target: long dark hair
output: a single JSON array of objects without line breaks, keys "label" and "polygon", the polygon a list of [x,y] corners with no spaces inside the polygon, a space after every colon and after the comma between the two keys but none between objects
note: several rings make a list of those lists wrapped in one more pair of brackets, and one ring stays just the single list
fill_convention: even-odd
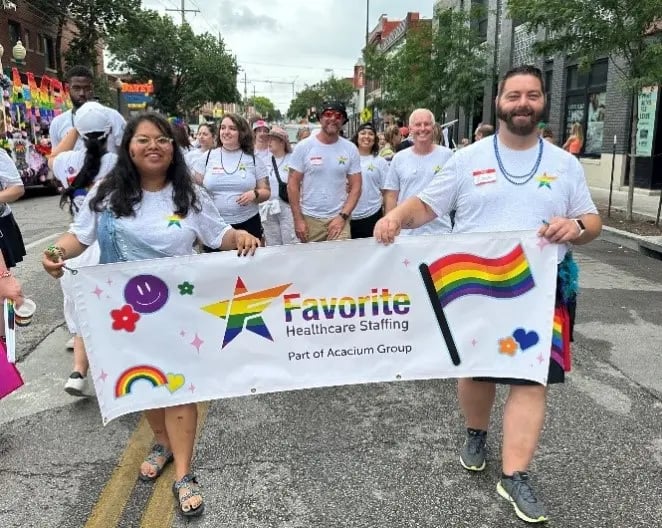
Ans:
[{"label": "long dark hair", "polygon": [[369,130],[373,132],[374,138],[373,144],[370,151],[373,157],[377,157],[379,150],[379,139],[378,135],[373,127],[364,126],[359,128],[350,141],[358,147],[358,136],[359,132],[365,129]]},{"label": "long dark hair", "polygon": [[141,202],[143,195],[140,175],[130,156],[129,146],[138,126],[143,122],[149,122],[158,128],[163,135],[173,140],[173,159],[167,170],[166,181],[171,183],[173,187],[172,196],[175,208],[174,213],[183,217],[187,216],[190,209],[197,211],[201,210],[196,194],[195,187],[180,149],[176,146],[173,131],[169,122],[160,115],[152,112],[148,112],[139,115],[131,120],[126,126],[118,155],[117,165],[99,184],[96,194],[90,202],[90,209],[98,212],[107,207],[113,212],[116,217],[135,216],[135,205]]},{"label": "long dark hair", "polygon": [[[253,138],[253,134],[249,124],[243,117],[232,113],[226,113],[221,121],[227,118],[231,120],[237,128],[239,135],[239,144],[240,148],[244,153],[254,155]],[[220,138],[220,134],[221,124],[219,124],[219,136],[218,134],[219,142],[219,146],[222,146],[222,141]]]},{"label": "long dark hair", "polygon": [[65,204],[69,203],[69,212],[73,215],[78,212],[78,208],[74,202],[74,194],[80,189],[86,189],[90,187],[98,175],[101,167],[101,162],[103,157],[107,151],[107,133],[103,132],[94,132],[87,134],[84,140],[86,151],[83,165],[75,178],[63,192],[60,201],[60,207],[64,208]]}]

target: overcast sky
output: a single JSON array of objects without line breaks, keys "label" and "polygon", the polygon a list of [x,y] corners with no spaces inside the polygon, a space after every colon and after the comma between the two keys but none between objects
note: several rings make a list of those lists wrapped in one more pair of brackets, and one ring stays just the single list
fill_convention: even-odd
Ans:
[{"label": "overcast sky", "polygon": [[[240,92],[244,92],[244,71],[246,72],[248,96],[254,94],[269,97],[282,112],[286,111],[291,100],[293,82],[295,92],[330,76],[332,70],[335,77],[351,77],[365,40],[366,0],[186,0],[186,9],[199,9],[201,13],[187,13],[186,17],[196,33],[208,32],[216,35],[220,33],[229,49],[236,55],[241,70],[238,85]],[[403,19],[408,11],[419,12],[423,18],[431,18],[434,0],[370,0],[370,29],[373,29],[382,13],[388,14],[389,19]],[[163,12],[167,9],[180,9],[181,0],[143,0],[143,7]],[[169,12],[178,24],[181,20],[181,13]]]}]

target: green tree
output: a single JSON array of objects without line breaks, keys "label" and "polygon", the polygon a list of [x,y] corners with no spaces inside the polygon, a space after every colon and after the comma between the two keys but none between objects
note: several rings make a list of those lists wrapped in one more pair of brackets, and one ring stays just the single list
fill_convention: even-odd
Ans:
[{"label": "green tree", "polygon": [[273,103],[269,98],[262,96],[257,96],[249,98],[247,104],[254,107],[257,114],[264,118],[265,120],[269,121],[278,119],[279,112],[276,109]]},{"label": "green tree", "polygon": [[228,52],[222,39],[207,34],[195,35],[188,24],[176,26],[169,16],[148,10],[142,11],[119,26],[114,33],[107,38],[108,49],[113,56],[110,67],[130,72],[135,79],[144,82],[151,79],[154,85],[155,106],[166,113],[173,115],[182,115],[198,108],[206,102],[238,102],[240,97],[235,84],[238,68],[235,57]]},{"label": "green tree", "polygon": [[642,87],[662,84],[662,40],[660,36],[659,24],[662,19],[662,2],[658,0],[572,0],[509,0],[510,16],[525,23],[530,31],[546,30],[546,38],[535,43],[534,51],[543,56],[561,53],[576,57],[581,67],[588,68],[596,59],[607,57],[620,75],[623,89],[632,99],[632,118],[629,189],[627,212],[628,219],[632,220],[632,205],[634,190],[634,164],[633,159],[636,142],[638,95]]},{"label": "green tree", "polygon": [[307,86],[301,91],[297,93],[295,97],[291,102],[287,114],[292,119],[310,117],[314,117],[313,109],[317,109],[325,101],[332,100],[341,102],[346,105],[349,103],[353,96],[354,90],[352,83],[345,79],[340,79],[333,77],[310,86]]}]

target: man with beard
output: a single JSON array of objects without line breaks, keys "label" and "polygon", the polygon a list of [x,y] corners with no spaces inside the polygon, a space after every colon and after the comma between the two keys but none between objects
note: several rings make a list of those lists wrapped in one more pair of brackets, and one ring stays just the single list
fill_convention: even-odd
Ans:
[{"label": "man with beard", "polygon": [[[571,244],[585,244],[597,237],[601,230],[601,220],[590,196],[581,165],[572,155],[538,137],[537,125],[546,106],[541,70],[531,66],[523,66],[508,71],[500,83],[496,103],[500,129],[493,137],[473,144],[457,152],[425,190],[397,207],[377,223],[374,233],[377,240],[386,244],[391,243],[402,227],[411,229],[456,210],[454,233],[485,232],[538,229],[538,235],[559,246],[559,274],[555,312],[569,329],[573,325],[567,308],[574,299],[575,283],[569,250]],[[495,383],[506,384],[510,387],[503,414],[502,474],[497,485],[497,493],[512,504],[518,517],[530,523],[544,522],[548,519],[544,506],[537,498],[528,472],[544,422],[546,395],[546,387],[530,381],[515,379],[474,378],[458,380],[458,395],[467,430],[465,444],[460,455],[460,463],[466,470],[481,471],[485,468],[485,445],[490,416],[495,397]],[[551,355],[547,383],[561,383],[569,366],[569,353],[566,345],[560,354]]]},{"label": "man with beard", "polygon": [[360,197],[362,180],[359,151],[352,142],[340,137],[341,128],[348,121],[345,106],[338,102],[327,102],[318,110],[318,117],[321,127],[318,133],[297,143],[289,164],[289,175],[287,185],[289,201],[294,219],[295,233],[301,242],[350,239],[350,226],[349,219]]},{"label": "man with beard", "polygon": [[[384,203],[385,213],[390,211],[410,197],[415,196],[425,188],[435,176],[441,173],[443,167],[453,154],[451,150],[447,148],[434,143],[434,116],[429,109],[417,109],[412,112],[409,121],[409,131],[412,142],[412,147],[396,153],[391,162],[383,188]],[[402,234],[413,235],[451,233],[451,223],[449,215],[443,215],[416,229],[409,230]]]},{"label": "man with beard", "polygon": [[[74,150],[81,150],[85,149],[83,140],[79,137],[73,124],[75,112],[85,103],[94,100],[93,75],[89,68],[82,66],[73,66],[65,75],[73,108],[54,118],[51,123],[49,132],[52,148],[56,149],[67,134],[75,135],[76,139]],[[105,107],[112,125],[111,135],[113,139],[108,141],[107,148],[109,152],[116,152],[121,142],[125,125],[125,121],[121,114],[112,108]]]}]

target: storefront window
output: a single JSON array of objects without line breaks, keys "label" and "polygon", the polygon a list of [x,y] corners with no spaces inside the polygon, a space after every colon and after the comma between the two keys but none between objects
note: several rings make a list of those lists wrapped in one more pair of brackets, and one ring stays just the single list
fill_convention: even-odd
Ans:
[{"label": "storefront window", "polygon": [[588,72],[579,71],[578,66],[572,66],[568,68],[566,90],[565,133],[564,142],[570,134],[570,130],[575,122],[581,124],[584,137],[584,143],[582,148],[581,155],[595,157],[601,155],[603,142],[605,114],[607,109],[606,90],[608,63],[604,60],[595,63]]}]

